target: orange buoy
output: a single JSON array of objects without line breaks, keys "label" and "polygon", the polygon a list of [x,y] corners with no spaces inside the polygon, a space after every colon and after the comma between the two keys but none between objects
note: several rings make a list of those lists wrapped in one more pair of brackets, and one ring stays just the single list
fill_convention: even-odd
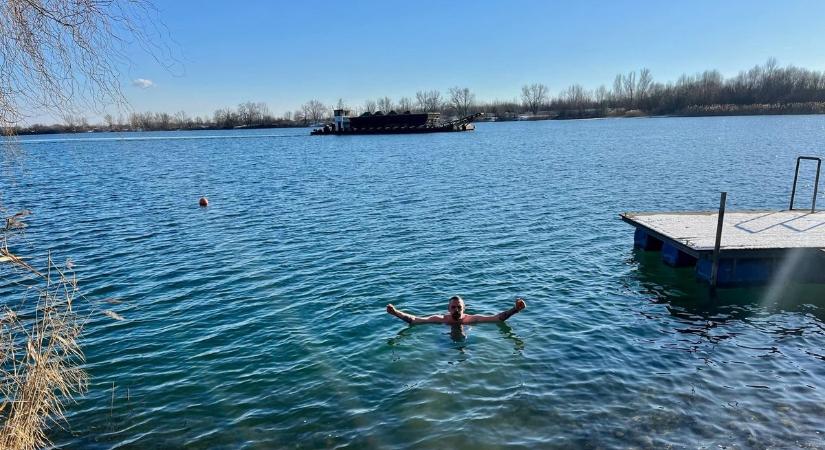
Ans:
[{"label": "orange buoy", "polygon": [[199,200],[199,206],[202,207],[207,207],[209,203],[207,198],[205,197],[201,197]]}]

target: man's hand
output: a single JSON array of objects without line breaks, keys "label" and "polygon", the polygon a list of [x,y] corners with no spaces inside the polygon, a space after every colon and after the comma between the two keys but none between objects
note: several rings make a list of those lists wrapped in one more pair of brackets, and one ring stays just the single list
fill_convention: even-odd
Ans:
[{"label": "man's hand", "polygon": [[526,302],[522,298],[518,297],[515,301],[514,307],[508,310],[498,314],[497,316],[492,316],[502,321],[507,320],[508,318],[526,308]]},{"label": "man's hand", "polygon": [[386,309],[389,314],[396,315],[398,311],[396,309],[392,304],[387,304],[387,305]]}]

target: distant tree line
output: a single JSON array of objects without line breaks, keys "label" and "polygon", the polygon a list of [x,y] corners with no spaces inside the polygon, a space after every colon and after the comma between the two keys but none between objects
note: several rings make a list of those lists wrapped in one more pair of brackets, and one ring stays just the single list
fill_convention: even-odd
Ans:
[{"label": "distant tree line", "polygon": [[104,115],[102,124],[90,125],[87,119],[79,116],[69,115],[64,116],[62,124],[46,125],[37,124],[18,131],[23,134],[34,133],[83,132],[88,131],[163,131],[246,128],[265,128],[299,126],[304,126],[293,121],[290,114],[282,116],[274,116],[264,102],[246,102],[239,104],[235,109],[230,107],[217,109],[212,116],[191,116],[184,111],[179,111],[173,114],[152,112],[133,112],[125,116],[121,115],[115,117],[110,114]]},{"label": "distant tree line", "polygon": [[500,120],[588,118],[593,117],[651,115],[725,115],[748,114],[800,114],[825,112],[825,73],[792,66],[780,67],[773,57],[765,63],[726,79],[715,69],[692,75],[683,75],[674,82],[656,82],[648,68],[616,75],[610,88],[602,85],[592,91],[578,84],[563,89],[552,97],[547,84],[535,83],[522,86],[520,96],[511,100],[478,102],[468,88],[451,87],[444,98],[438,90],[417,91],[414,102],[404,96],[395,104],[385,97],[377,101],[367,100],[361,108],[354,108],[356,113],[396,110],[401,111],[435,111],[447,116],[461,116],[480,111]]},{"label": "distant tree line", "polygon": [[779,67],[776,60],[772,58],[765,63],[726,79],[715,69],[692,75],[683,75],[674,82],[661,83],[654,81],[650,70],[645,68],[616,76],[610,89],[604,85],[590,91],[577,83],[564,89],[554,97],[548,96],[546,85],[536,84],[522,87],[521,102],[492,102],[479,106],[482,111],[495,114],[501,112],[526,113],[559,119],[635,115],[727,115],[750,114],[800,114],[825,112],[825,73],[792,66]]},{"label": "distant tree line", "polygon": [[611,86],[602,85],[592,91],[574,83],[551,97],[547,84],[535,83],[522,86],[520,96],[509,100],[478,101],[469,88],[456,86],[448,89],[445,96],[438,90],[423,90],[416,92],[414,97],[402,97],[395,101],[387,96],[367,100],[361,105],[349,108],[340,98],[334,107],[316,99],[310,100],[294,111],[277,116],[272,114],[264,102],[244,102],[233,108],[217,109],[212,116],[190,116],[184,111],[173,113],[134,112],[125,117],[106,115],[102,124],[92,125],[83,117],[67,116],[57,125],[35,125],[17,130],[20,134],[31,133],[98,131],[171,130],[291,127],[304,127],[328,121],[334,109],[348,109],[354,114],[385,112],[440,112],[444,118],[459,117],[479,112],[501,120],[532,119],[567,119],[618,116],[659,115],[721,115],[825,113],[825,73],[793,66],[780,67],[775,58],[728,79],[715,69],[692,75],[683,75],[676,80],[664,83],[655,81],[648,68],[616,75]]}]

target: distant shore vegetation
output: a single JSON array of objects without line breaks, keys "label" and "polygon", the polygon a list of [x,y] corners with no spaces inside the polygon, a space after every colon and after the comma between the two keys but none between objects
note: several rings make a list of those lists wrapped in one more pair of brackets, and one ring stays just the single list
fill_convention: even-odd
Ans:
[{"label": "distant shore vegetation", "polygon": [[602,85],[595,89],[587,89],[577,83],[553,94],[545,83],[535,83],[522,86],[520,95],[509,100],[479,101],[468,87],[453,87],[444,92],[437,90],[421,90],[411,97],[369,99],[360,105],[351,106],[340,100],[333,106],[316,99],[310,100],[295,110],[275,115],[264,102],[244,102],[235,107],[220,108],[210,116],[191,116],[184,111],[174,113],[138,112],[115,116],[106,113],[102,123],[91,124],[85,117],[66,115],[62,123],[47,125],[38,124],[15,128],[16,134],[33,134],[102,131],[156,131],[294,127],[314,126],[330,121],[333,109],[349,109],[353,115],[379,112],[440,112],[444,118],[463,116],[479,112],[484,113],[482,120],[493,121],[600,118],[607,117],[760,115],[777,114],[825,114],[825,72],[790,66],[781,67],[773,57],[762,64],[741,72],[734,77],[726,78],[717,70],[709,70],[692,75],[683,75],[675,81],[657,82],[648,68],[616,75],[611,86]]}]

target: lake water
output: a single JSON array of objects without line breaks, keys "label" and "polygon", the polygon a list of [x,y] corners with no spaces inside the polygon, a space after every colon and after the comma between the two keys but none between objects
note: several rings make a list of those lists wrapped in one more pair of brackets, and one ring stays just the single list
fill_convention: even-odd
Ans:
[{"label": "lake water", "polygon": [[[480,123],[475,132],[401,136],[310,137],[305,129],[21,137],[21,154],[4,174],[0,191],[7,210],[32,209],[28,231],[14,249],[40,262],[49,249],[57,260],[72,258],[83,293],[94,308],[83,342],[91,381],[89,392],[67,409],[68,423],[49,434],[60,448],[426,448],[799,447],[825,447],[825,289],[812,286],[724,289],[713,299],[690,270],[664,267],[656,255],[633,251],[633,229],[617,218],[623,211],[716,209],[720,191],[728,191],[728,209],[786,209],[797,154],[823,155],[825,116],[790,116]],[[529,307],[504,325],[482,324],[455,330],[443,325],[409,326],[384,312],[387,303],[416,314],[444,312],[449,296],[463,295],[471,313],[491,313],[510,308],[516,296],[524,296]],[[813,176],[808,167],[801,178],[800,203],[810,198]],[[2,302],[16,302],[8,272],[3,272]],[[100,312],[110,308],[127,320],[115,321]],[[196,205],[201,194],[210,198],[208,209]]]}]

